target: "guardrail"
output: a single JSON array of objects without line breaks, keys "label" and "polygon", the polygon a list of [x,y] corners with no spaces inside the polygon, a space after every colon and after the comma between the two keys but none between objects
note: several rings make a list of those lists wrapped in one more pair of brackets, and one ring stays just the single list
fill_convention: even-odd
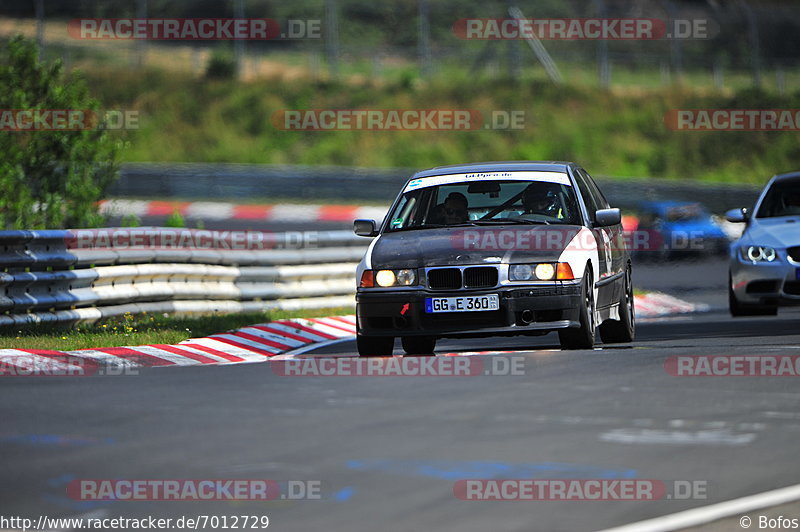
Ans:
[{"label": "guardrail", "polygon": [[346,231],[268,233],[251,231],[241,232],[154,228],[121,228],[65,231],[0,231],[0,326],[48,322],[89,322],[108,317],[141,312],[183,314],[246,312],[274,309],[319,308],[352,305],[355,291],[355,268],[370,241]]},{"label": "guardrail", "polygon": [[[205,199],[210,200],[263,197],[286,197],[312,199],[337,198],[355,202],[364,201],[386,202],[395,197],[407,179],[418,169],[404,168],[363,168],[359,167],[191,163],[127,163],[122,165],[120,178],[109,190],[109,197]],[[595,175],[609,201],[616,206],[629,207],[639,200],[657,200],[666,199],[704,202],[712,212],[721,214],[732,208],[752,205],[762,187],[758,185],[710,183],[696,181],[657,179],[644,177],[619,179]],[[763,175],[763,183],[771,176]]]}]

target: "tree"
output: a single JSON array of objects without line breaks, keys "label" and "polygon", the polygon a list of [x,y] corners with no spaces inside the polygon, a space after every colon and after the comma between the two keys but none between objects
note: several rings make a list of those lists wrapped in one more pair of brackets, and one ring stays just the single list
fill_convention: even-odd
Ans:
[{"label": "tree", "polygon": [[64,74],[60,60],[50,64],[38,61],[36,44],[17,35],[0,54],[0,114],[0,157],[0,228],[32,229],[49,228],[74,228],[100,225],[103,219],[98,210],[97,203],[118,174],[118,155],[121,143],[114,139],[101,121],[86,129],[74,130],[57,129],[47,130],[29,128],[30,120],[21,131],[12,129],[22,123],[19,111],[69,110],[84,111],[87,127],[91,117],[99,117],[99,103],[89,95],[86,81],[76,73]]}]

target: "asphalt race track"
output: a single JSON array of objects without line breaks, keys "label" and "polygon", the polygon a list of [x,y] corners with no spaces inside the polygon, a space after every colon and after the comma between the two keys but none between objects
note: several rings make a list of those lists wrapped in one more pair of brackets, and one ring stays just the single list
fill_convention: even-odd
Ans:
[{"label": "asphalt race track", "polygon": [[[438,351],[515,350],[516,354],[480,356],[487,369],[499,358],[518,357],[522,374],[457,377],[281,377],[267,364],[142,369],[137,376],[6,378],[2,384],[0,447],[6,465],[0,474],[0,494],[5,516],[157,517],[267,515],[273,530],[299,531],[320,530],[565,531],[598,530],[795,484],[798,477],[797,438],[800,433],[800,393],[792,377],[676,377],[666,373],[664,361],[674,355],[742,355],[797,354],[799,313],[783,310],[778,318],[731,319],[719,306],[725,261],[709,260],[689,264],[690,277],[678,276],[676,267],[652,264],[638,268],[637,285],[645,287],[672,280],[673,291],[687,297],[704,274],[712,289],[698,292],[697,301],[716,293],[709,313],[640,323],[634,345],[599,347],[592,351],[559,352],[556,337],[440,341]],[[318,481],[320,500],[228,501],[85,501],[66,497],[66,486],[77,479],[251,479]],[[481,478],[596,479],[657,479],[675,497],[652,501],[464,501],[453,492],[457,480]],[[344,341],[299,356],[353,357],[354,341]],[[674,483],[704,485],[706,498],[682,499]]]}]

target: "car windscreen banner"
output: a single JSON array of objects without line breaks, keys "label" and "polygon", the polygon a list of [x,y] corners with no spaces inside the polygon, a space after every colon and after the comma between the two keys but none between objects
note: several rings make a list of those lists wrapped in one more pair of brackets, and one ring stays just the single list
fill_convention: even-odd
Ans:
[{"label": "car windscreen banner", "polygon": [[466,173],[435,176],[413,179],[405,187],[404,192],[427,187],[459,183],[466,183],[476,181],[512,180],[553,183],[570,186],[572,185],[567,174],[559,172],[490,172],[486,173]]}]

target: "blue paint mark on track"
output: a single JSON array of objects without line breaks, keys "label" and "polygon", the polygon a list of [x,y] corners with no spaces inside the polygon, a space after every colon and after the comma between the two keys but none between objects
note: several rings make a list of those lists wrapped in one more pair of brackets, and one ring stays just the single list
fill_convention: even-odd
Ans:
[{"label": "blue paint mark on track", "polygon": [[356,470],[432,477],[452,481],[465,479],[514,478],[636,478],[638,472],[634,469],[610,469],[586,465],[550,462],[536,463],[518,463],[471,461],[419,460],[352,460],[347,462],[347,467]]},{"label": "blue paint mark on track", "polygon": [[340,490],[336,493],[334,497],[336,501],[344,502],[348,500],[352,497],[355,492],[355,488],[351,487],[345,487]]},{"label": "blue paint mark on track", "polygon": [[113,444],[114,440],[110,438],[101,439],[68,435],[46,434],[23,434],[7,435],[0,435],[0,444],[21,444],[43,446],[83,446],[103,444]]}]

